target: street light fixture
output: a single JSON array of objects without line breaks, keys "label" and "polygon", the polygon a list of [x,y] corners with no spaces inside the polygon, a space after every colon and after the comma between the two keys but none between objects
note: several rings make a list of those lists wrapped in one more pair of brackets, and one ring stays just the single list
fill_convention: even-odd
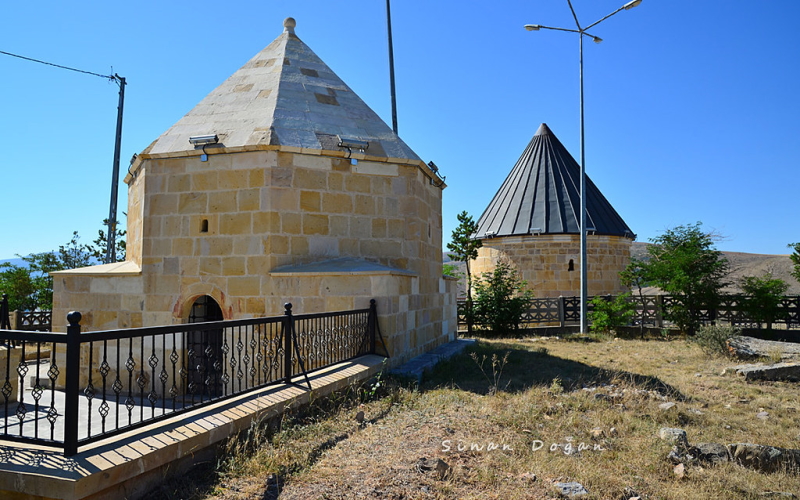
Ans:
[{"label": "street light fixture", "polygon": [[599,20],[585,27],[581,27],[580,23],[570,0],[567,1],[578,29],[572,29],[548,26],[537,24],[527,24],[523,27],[529,31],[538,31],[544,29],[579,33],[579,63],[580,71],[579,75],[580,87],[580,231],[580,333],[588,332],[587,303],[588,299],[587,270],[586,219],[586,195],[585,148],[584,117],[583,37],[587,36],[599,44],[603,39],[587,33],[587,30],[599,24],[622,10],[629,10],[641,4],[642,0],[632,0]]}]

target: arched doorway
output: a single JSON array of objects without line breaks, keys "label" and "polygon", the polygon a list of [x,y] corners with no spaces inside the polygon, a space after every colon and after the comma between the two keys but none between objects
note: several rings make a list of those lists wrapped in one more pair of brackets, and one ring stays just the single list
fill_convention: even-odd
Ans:
[{"label": "arched doorway", "polygon": [[[201,401],[222,395],[222,380],[223,370],[222,359],[223,327],[204,327],[187,333],[187,364],[188,368],[187,383],[187,392],[194,399],[199,397]],[[188,319],[188,323],[204,323],[222,321],[224,318],[219,304],[211,297],[206,295],[196,299],[191,308]]]}]

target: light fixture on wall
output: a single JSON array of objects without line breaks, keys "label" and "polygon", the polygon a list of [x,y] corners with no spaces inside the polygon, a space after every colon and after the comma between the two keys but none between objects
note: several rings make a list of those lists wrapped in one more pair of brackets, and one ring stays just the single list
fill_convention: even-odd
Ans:
[{"label": "light fixture on wall", "polygon": [[215,134],[213,135],[195,136],[189,137],[189,141],[191,145],[197,146],[201,146],[211,144],[215,144],[219,142],[219,137]]},{"label": "light fixture on wall", "polygon": [[497,232],[495,231],[489,231],[485,232],[485,237],[490,239],[495,237],[497,234]]},{"label": "light fixture on wall", "polygon": [[532,235],[540,235],[542,231],[542,229],[538,227],[531,227],[529,230]]},{"label": "light fixture on wall", "polygon": [[347,158],[351,159],[351,163],[352,165],[356,165],[358,161],[357,159],[353,159],[351,158],[353,149],[359,150],[358,151],[363,154],[369,147],[369,141],[363,141],[358,139],[342,137],[343,136],[337,136],[339,143],[338,141],[337,147],[348,149],[348,154]]},{"label": "light fixture on wall", "polygon": [[[433,161],[429,161],[427,165],[431,170],[435,176],[430,178],[430,184],[441,188],[444,184],[446,178],[439,173],[439,168]],[[438,183],[436,182],[438,179]]]},{"label": "light fixture on wall", "polygon": [[208,157],[205,151],[205,147],[210,144],[217,144],[219,141],[219,137],[215,134],[211,135],[195,136],[189,136],[189,142],[196,147],[201,145],[203,149],[203,153],[200,158],[202,162],[208,161]]}]

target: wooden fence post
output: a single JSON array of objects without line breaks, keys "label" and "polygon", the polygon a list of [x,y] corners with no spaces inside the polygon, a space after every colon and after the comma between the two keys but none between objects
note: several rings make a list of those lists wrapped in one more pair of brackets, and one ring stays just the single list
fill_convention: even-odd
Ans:
[{"label": "wooden fence post", "polygon": [[663,328],[664,325],[663,320],[663,295],[660,294],[656,296],[655,305],[655,326],[658,328]]}]

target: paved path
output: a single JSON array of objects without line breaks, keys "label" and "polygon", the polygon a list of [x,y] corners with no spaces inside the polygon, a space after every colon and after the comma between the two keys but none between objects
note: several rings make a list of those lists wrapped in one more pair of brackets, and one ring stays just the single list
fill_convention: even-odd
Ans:
[{"label": "paved path", "polygon": [[[225,400],[81,447],[77,456],[67,457],[58,449],[8,441],[0,442],[0,498],[44,498],[74,500],[86,498],[141,498],[162,481],[166,475],[177,473],[197,461],[213,459],[213,454],[220,442],[237,433],[248,429],[256,422],[265,422],[290,408],[295,408],[374,376],[383,366],[383,356],[367,355],[308,373],[314,391],[309,391],[304,385],[278,384]],[[295,377],[294,381],[300,383],[303,379]]]}]

